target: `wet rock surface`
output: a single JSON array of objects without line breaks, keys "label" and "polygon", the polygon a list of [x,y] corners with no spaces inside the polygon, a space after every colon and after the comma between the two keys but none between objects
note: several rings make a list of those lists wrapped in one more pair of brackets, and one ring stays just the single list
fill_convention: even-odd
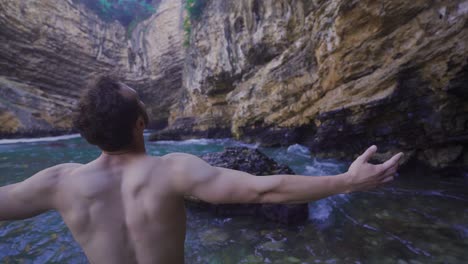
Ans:
[{"label": "wet rock surface", "polygon": [[150,135],[149,139],[150,141],[171,140],[182,140],[194,138],[225,138],[232,137],[232,133],[231,133],[229,128],[217,127],[213,127],[206,130],[193,130],[194,122],[194,118],[182,118],[177,120],[177,123],[172,125],[170,128],[166,128],[155,132]]},{"label": "wet rock surface", "polygon": [[[289,225],[302,223],[306,221],[308,217],[308,204],[295,204],[291,205],[277,204],[222,204],[216,205],[206,203],[192,197],[187,200],[188,207],[208,211],[221,216],[232,216],[247,215],[254,216]],[[265,175],[284,174],[295,174],[288,166],[279,164],[256,149],[252,149],[244,147],[227,147],[223,152],[206,154],[200,157],[211,165],[243,171],[260,177]]]}]

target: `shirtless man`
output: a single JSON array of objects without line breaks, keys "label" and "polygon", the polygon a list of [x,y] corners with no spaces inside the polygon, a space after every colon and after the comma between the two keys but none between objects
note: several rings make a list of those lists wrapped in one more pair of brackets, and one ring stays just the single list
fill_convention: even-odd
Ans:
[{"label": "shirtless man", "polygon": [[247,173],[230,169],[211,166],[196,156],[182,153],[174,153],[159,157],[146,155],[143,134],[149,119],[135,90],[110,78],[102,78],[89,88],[80,101],[78,114],[75,119],[75,125],[85,139],[102,150],[102,154],[95,160],[87,164],[61,164],[41,171],[21,183],[0,187],[0,220],[12,220],[29,218],[50,210],[57,210],[77,241],[82,247],[90,262],[99,264],[164,263],[184,263],[185,217],[184,196],[194,196],[211,203],[290,203],[312,201],[332,195],[371,189],[393,180],[402,153],[397,154],[383,164],[373,165],[366,162],[378,149],[373,145],[354,161],[347,172],[339,175],[318,177],[291,175],[276,175],[257,177]]}]

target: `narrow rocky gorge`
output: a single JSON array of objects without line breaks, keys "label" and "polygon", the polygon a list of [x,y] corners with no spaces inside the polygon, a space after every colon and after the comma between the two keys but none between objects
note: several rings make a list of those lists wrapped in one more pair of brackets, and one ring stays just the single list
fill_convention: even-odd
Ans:
[{"label": "narrow rocky gorge", "polygon": [[94,13],[75,1],[44,0],[46,1],[7,0],[0,3],[0,135],[5,136],[14,136],[62,133],[72,128],[70,114],[87,82],[98,75],[111,74],[117,76],[137,89],[148,106],[153,128],[167,125],[168,106],[175,102],[181,85],[184,51],[182,47],[183,35],[182,27],[183,19],[182,1],[160,1],[154,14],[131,31],[117,22],[104,22]]},{"label": "narrow rocky gorge", "polygon": [[39,132],[56,133],[71,129],[70,114],[87,80],[98,74],[116,73],[126,82],[137,89],[147,106],[153,121],[151,127],[160,130],[152,139],[181,139],[193,137],[233,137],[267,146],[287,145],[297,143],[307,145],[315,156],[350,159],[371,144],[379,145],[382,159],[398,151],[404,151],[406,160],[419,162],[438,169],[454,168],[457,173],[464,172],[468,162],[468,1],[459,0],[451,1],[369,1],[248,0],[230,1],[205,0],[201,15],[192,18],[188,46],[184,47],[184,1],[155,0],[156,12],[131,30],[115,22],[105,22],[75,1],[45,0],[41,1],[7,0],[0,3],[0,134],[4,136],[35,135]]}]

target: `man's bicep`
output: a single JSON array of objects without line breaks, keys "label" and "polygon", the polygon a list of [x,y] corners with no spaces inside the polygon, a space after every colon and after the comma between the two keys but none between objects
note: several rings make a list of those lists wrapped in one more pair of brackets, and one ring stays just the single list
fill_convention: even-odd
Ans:
[{"label": "man's bicep", "polygon": [[193,196],[204,201],[211,203],[231,203],[254,202],[258,193],[255,187],[258,185],[255,181],[256,177],[248,173],[240,171],[219,167],[212,166],[203,160],[195,156],[187,154],[183,156],[180,156],[177,164],[179,169],[177,175],[178,188],[185,196]]},{"label": "man's bicep", "polygon": [[268,185],[268,180],[264,177],[260,177],[241,171],[219,167],[215,167],[218,172],[218,177],[208,186],[209,190],[203,191],[208,193],[209,197],[213,203],[256,203],[260,202],[262,193],[265,186]]},{"label": "man's bicep", "polygon": [[12,220],[29,218],[54,208],[54,199],[60,174],[62,173],[63,167],[61,166],[55,166],[39,172],[24,181],[14,184],[2,187],[0,187],[0,220]]},{"label": "man's bicep", "polygon": [[19,183],[13,184],[6,186],[0,187],[0,220],[18,220],[32,217],[46,211],[47,199],[40,199],[43,197],[37,197],[36,199],[32,199],[32,196],[34,196],[34,191],[26,187],[30,185],[23,182]]},{"label": "man's bicep", "polygon": [[208,185],[218,177],[218,171],[203,160],[194,155],[183,153],[172,153],[164,156],[164,158],[169,162],[173,176],[173,184],[176,191],[181,194],[187,196],[195,196],[194,192],[198,190],[200,186]]}]

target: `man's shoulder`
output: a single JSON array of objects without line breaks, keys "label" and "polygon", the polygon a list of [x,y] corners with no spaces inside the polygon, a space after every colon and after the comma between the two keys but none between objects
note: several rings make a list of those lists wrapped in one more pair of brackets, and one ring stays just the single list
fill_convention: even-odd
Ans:
[{"label": "man's shoulder", "polygon": [[167,168],[169,168],[172,174],[181,176],[183,179],[187,180],[187,177],[196,178],[204,178],[213,174],[215,171],[212,166],[198,156],[192,154],[177,152],[171,153],[164,156],[166,160],[167,164]]},{"label": "man's shoulder", "polygon": [[46,170],[50,171],[52,173],[63,174],[67,174],[71,173],[75,170],[83,166],[84,166],[84,164],[76,163],[63,163],[61,164],[60,164],[50,167],[47,169]]},{"label": "man's shoulder", "polygon": [[59,176],[66,173],[69,173],[78,168],[82,166],[83,166],[83,164],[75,163],[63,163],[61,164],[55,165],[42,170],[38,174],[52,175]]},{"label": "man's shoulder", "polygon": [[59,164],[42,170],[38,172],[24,182],[29,182],[29,185],[34,185],[36,190],[50,191],[52,192],[58,185],[62,180],[64,175],[67,175],[71,173],[76,169],[83,165],[76,163],[66,163],[62,164]]},{"label": "man's shoulder", "polygon": [[164,155],[161,158],[165,164],[172,168],[176,170],[183,170],[190,169],[194,164],[198,163],[203,162],[198,156],[192,154],[179,152],[175,152]]},{"label": "man's shoulder", "polygon": [[181,152],[172,152],[161,157],[162,161],[181,163],[191,162],[200,160],[201,159],[197,156],[192,154]]},{"label": "man's shoulder", "polygon": [[193,158],[198,157],[192,154],[180,152],[173,152],[165,155],[161,156],[162,159],[167,160],[178,160],[182,159]]}]

